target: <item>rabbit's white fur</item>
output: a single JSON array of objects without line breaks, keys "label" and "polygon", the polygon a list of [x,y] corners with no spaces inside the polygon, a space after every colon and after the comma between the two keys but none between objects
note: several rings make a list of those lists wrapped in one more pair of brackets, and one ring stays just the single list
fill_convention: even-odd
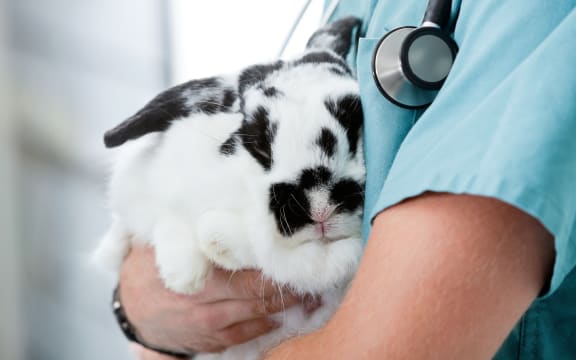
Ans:
[{"label": "rabbit's white fur", "polygon": [[[266,349],[288,337],[313,331],[326,323],[337,307],[356,268],[361,255],[360,222],[361,206],[343,212],[331,197],[334,185],[344,178],[363,185],[364,171],[361,138],[353,153],[348,131],[326,107],[327,99],[335,100],[348,96],[358,96],[358,84],[352,76],[342,76],[330,63],[297,63],[266,73],[266,78],[256,86],[248,86],[235,103],[236,111],[209,113],[198,112],[173,120],[168,130],[152,133],[129,142],[119,149],[114,165],[109,189],[110,203],[114,219],[95,253],[96,261],[118,268],[132,241],[154,246],[160,276],[167,287],[177,292],[189,294],[201,290],[212,263],[227,269],[258,268],[267,277],[302,294],[312,293],[322,297],[322,306],[310,315],[301,307],[292,308],[274,316],[282,324],[279,329],[244,344],[233,346],[218,354],[199,354],[196,359],[255,359]],[[304,169],[329,169],[330,179],[304,191],[309,202],[305,210],[309,217],[323,217],[321,231],[318,223],[310,223],[282,234],[282,216],[276,218],[271,209],[272,184],[298,182]],[[265,109],[276,129],[271,145],[272,165],[268,170],[262,166],[246,148],[237,143],[232,154],[222,155],[222,144],[239,132],[248,114]],[[325,128],[337,139],[332,156],[318,145],[318,134]],[[238,87],[238,76],[219,79],[221,84],[234,89]],[[267,96],[262,91],[263,86],[277,90],[278,96]],[[201,100],[190,93],[185,95],[192,106]],[[331,56],[337,56],[329,50],[324,50]],[[310,49],[303,56],[318,50]]]}]

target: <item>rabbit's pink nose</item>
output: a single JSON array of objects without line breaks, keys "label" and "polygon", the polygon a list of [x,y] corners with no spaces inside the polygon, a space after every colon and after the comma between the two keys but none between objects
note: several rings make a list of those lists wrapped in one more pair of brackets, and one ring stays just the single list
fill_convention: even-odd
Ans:
[{"label": "rabbit's pink nose", "polygon": [[316,231],[324,237],[330,229],[330,225],[328,224],[328,220],[335,210],[330,207],[326,207],[313,212],[311,218],[315,223],[315,227]]},{"label": "rabbit's pink nose", "polygon": [[319,223],[323,223],[329,218],[332,213],[332,212],[329,208],[326,208],[313,212],[311,218],[314,222]]}]

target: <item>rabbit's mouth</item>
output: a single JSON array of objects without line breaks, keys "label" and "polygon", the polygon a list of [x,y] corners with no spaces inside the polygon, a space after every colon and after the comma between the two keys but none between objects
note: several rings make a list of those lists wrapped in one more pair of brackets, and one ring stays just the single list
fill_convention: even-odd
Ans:
[{"label": "rabbit's mouth", "polygon": [[332,236],[326,235],[328,236],[323,236],[320,240],[322,243],[327,244],[342,240],[344,240],[350,238],[349,236]]},{"label": "rabbit's mouth", "polygon": [[314,230],[317,235],[318,233],[318,239],[323,243],[331,243],[336,241],[341,240],[347,237],[341,234],[334,234],[333,228],[333,224],[328,221],[319,221],[321,222],[316,222],[314,226],[315,228]]}]

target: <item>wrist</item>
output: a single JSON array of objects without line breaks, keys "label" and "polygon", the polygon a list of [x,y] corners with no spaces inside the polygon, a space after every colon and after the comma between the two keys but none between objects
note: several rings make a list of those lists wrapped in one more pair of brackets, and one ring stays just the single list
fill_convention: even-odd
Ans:
[{"label": "wrist", "polygon": [[121,301],[119,289],[118,286],[113,290],[112,305],[113,312],[119,326],[126,338],[130,341],[138,344],[147,349],[176,358],[187,359],[193,358],[196,354],[192,353],[186,353],[169,350],[154,346],[144,341],[134,326],[129,320],[127,316]]}]

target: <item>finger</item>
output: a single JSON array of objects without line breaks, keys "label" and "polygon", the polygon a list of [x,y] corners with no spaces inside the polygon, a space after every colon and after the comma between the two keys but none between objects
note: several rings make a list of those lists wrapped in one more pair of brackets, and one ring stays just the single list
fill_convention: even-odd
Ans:
[{"label": "finger", "polygon": [[203,305],[191,315],[190,322],[194,323],[198,328],[207,331],[214,331],[224,329],[238,323],[265,318],[270,314],[275,313],[300,302],[298,301],[289,302],[269,299],[253,299],[249,300],[227,300]]},{"label": "finger", "polygon": [[282,288],[269,279],[265,278],[261,272],[256,270],[244,270],[233,272],[222,270],[223,269],[214,268],[207,282],[204,290],[198,295],[203,301],[210,302],[226,300],[244,300],[260,298],[267,298],[277,295],[281,290],[285,297],[297,296],[286,288]]},{"label": "finger", "polygon": [[241,300],[252,299],[258,297],[269,297],[278,290],[271,280],[265,278],[262,273],[256,270],[244,270],[233,272],[227,271],[217,268],[215,268],[207,285],[206,291],[219,298],[219,300],[226,299],[233,300],[231,299]]},{"label": "finger", "polygon": [[122,284],[124,279],[128,279],[130,281],[126,281],[130,287],[139,288],[153,289],[156,291],[164,292],[164,287],[157,273],[154,251],[150,246],[138,245],[131,247],[129,252],[123,262],[120,275]]},{"label": "finger", "polygon": [[141,261],[149,262],[149,261],[154,259],[154,249],[150,246],[142,244],[131,244],[126,255],[124,260],[129,260],[135,261],[134,258],[138,259]]},{"label": "finger", "polygon": [[197,311],[191,314],[190,322],[194,323],[197,328],[210,332],[224,329],[234,324],[256,319],[263,317],[258,307],[253,300],[226,300],[203,305],[197,308]]},{"label": "finger", "polygon": [[130,347],[133,352],[139,360],[171,360],[178,359],[173,357],[165,355],[146,349],[143,347],[137,344],[133,343],[131,343]]},{"label": "finger", "polygon": [[227,300],[204,305],[191,321],[201,328],[212,331],[226,328],[238,323],[265,318],[271,315],[285,310],[296,305],[302,305],[307,312],[312,313],[319,305],[312,304],[308,306],[304,303],[302,299],[294,296],[285,297],[280,294],[276,294],[268,298],[262,299],[238,300]]},{"label": "finger", "polygon": [[144,354],[144,352],[143,354],[144,349],[141,345],[131,342],[129,346],[130,346],[130,350],[132,351],[134,355],[136,355],[138,359],[142,359]]},{"label": "finger", "polygon": [[285,293],[280,291],[273,294],[267,298],[261,298],[252,300],[255,312],[261,316],[269,315],[286,310],[286,309],[296,305],[301,305],[305,303],[306,296],[298,296],[294,294],[290,293]]},{"label": "finger", "polygon": [[217,334],[226,347],[246,342],[271,331],[280,325],[276,322],[267,318],[264,318],[256,320],[252,320],[236,324],[221,330]]}]

